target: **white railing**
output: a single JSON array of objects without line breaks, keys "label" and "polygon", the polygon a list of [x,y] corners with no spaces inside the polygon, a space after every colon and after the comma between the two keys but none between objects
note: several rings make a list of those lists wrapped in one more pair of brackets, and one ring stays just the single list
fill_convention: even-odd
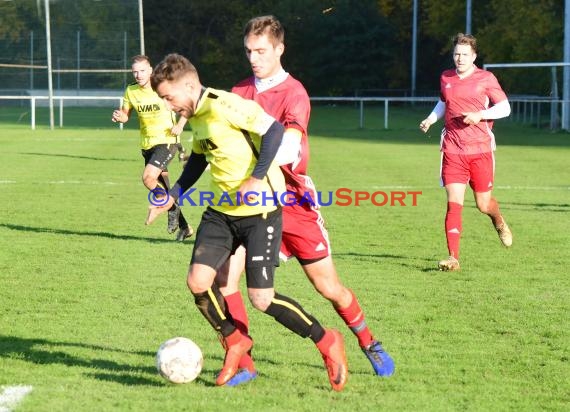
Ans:
[{"label": "white railing", "polygon": [[[121,107],[123,99],[123,97],[109,96],[54,96],[52,100],[60,102],[58,103],[59,110],[59,127],[63,127],[64,104],[63,100],[106,100],[117,101],[117,107]],[[31,130],[36,130],[36,109],[38,100],[49,100],[49,96],[0,96],[0,100],[30,100],[31,124]],[[123,129],[123,124],[119,122],[119,127]]]},{"label": "white railing", "polygon": [[[353,102],[358,104],[359,108],[359,128],[364,128],[365,123],[364,112],[364,106],[366,102],[383,102],[384,106],[384,128],[389,129],[389,108],[390,102],[405,102],[409,103],[422,102],[431,102],[435,103],[440,97],[312,97],[310,101],[319,102]],[[519,120],[522,115],[523,124],[528,121],[533,122],[535,118],[540,125],[540,103],[551,104],[551,113],[560,104],[565,103],[564,100],[541,98],[526,98],[515,97],[509,98],[512,108],[514,109],[510,119]],[[117,102],[117,107],[121,107],[123,98],[118,96],[54,96],[53,100],[59,102],[59,126],[63,128],[64,106],[64,100],[108,100]],[[38,100],[48,100],[49,96],[41,96],[0,96],[0,100],[30,100],[31,118],[31,127],[34,131],[36,127],[36,109]],[[123,124],[119,122],[119,127],[123,129]],[[537,106],[536,110],[533,108]]]},{"label": "white railing", "polygon": [[[511,120],[520,121],[524,123],[532,123],[537,122],[537,127],[540,127],[541,117],[540,105],[544,103],[551,105],[550,114],[550,128],[555,129],[558,122],[556,121],[558,104],[569,103],[568,101],[557,99],[511,96],[509,100],[512,110],[510,117]],[[331,102],[354,102],[359,104],[359,128],[364,128],[364,102],[384,102],[384,129],[389,129],[389,102],[406,102],[410,103],[421,102],[437,102],[440,97],[312,97],[310,101]]]},{"label": "white railing", "polygon": [[408,103],[417,102],[436,102],[440,97],[312,97],[310,101],[335,102],[355,102],[359,103],[359,128],[364,128],[364,102],[384,102],[384,128],[388,129],[389,106],[389,102],[410,102]]}]

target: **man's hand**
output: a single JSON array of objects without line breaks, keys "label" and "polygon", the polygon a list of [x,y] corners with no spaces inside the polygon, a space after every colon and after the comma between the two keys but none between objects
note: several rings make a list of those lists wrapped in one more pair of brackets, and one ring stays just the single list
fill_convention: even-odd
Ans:
[{"label": "man's hand", "polygon": [[[240,187],[239,191],[242,196],[248,195],[242,200],[244,203],[248,203],[250,204],[256,202],[257,195],[260,195],[263,188],[263,181],[252,176],[250,176]],[[254,192],[257,194],[251,193],[247,194],[248,192]]]},{"label": "man's hand", "polygon": [[173,205],[175,201],[173,197],[169,196],[166,203],[158,205],[159,204],[151,204],[149,207],[148,213],[145,225],[149,225],[153,223],[159,215],[168,211]]},{"label": "man's hand", "polygon": [[482,119],[482,114],[479,110],[479,112],[466,112],[461,114],[464,116],[463,123],[471,125],[475,125],[479,123]]},{"label": "man's hand", "polygon": [[128,121],[128,117],[126,113],[119,109],[117,109],[113,111],[112,117],[111,121],[116,122],[124,123]]},{"label": "man's hand", "polygon": [[421,131],[422,131],[425,133],[428,131],[432,123],[431,122],[428,118],[426,118],[421,122],[419,126]]},{"label": "man's hand", "polygon": [[176,124],[171,129],[171,133],[175,136],[179,136],[183,131],[183,126]]}]

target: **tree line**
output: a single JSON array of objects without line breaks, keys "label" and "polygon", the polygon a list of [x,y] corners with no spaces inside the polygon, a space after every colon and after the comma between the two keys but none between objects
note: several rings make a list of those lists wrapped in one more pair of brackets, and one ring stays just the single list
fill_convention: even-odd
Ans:
[{"label": "tree line", "polygon": [[[283,59],[284,67],[302,81],[312,96],[348,96],[361,93],[379,94],[410,93],[411,81],[413,0],[172,0],[168,1],[144,0],[144,36],[146,53],[155,64],[168,52],[182,53],[195,63],[205,84],[220,88],[230,88],[236,81],[251,73],[243,49],[242,28],[250,17],[265,14],[275,14],[286,28],[286,51]],[[557,0],[476,0],[472,10],[472,33],[478,38],[479,50],[477,64],[504,62],[538,62],[561,61],[563,57],[564,2]],[[466,0],[418,0],[416,86],[417,94],[432,94],[438,90],[441,71],[452,66],[451,52],[453,35],[465,30]],[[108,29],[104,24],[113,21],[113,31],[138,32],[137,0],[50,0],[52,30],[72,21],[83,36],[101,40]],[[0,41],[16,44],[33,28],[41,32],[43,26],[41,0],[16,0],[9,2],[0,2]],[[525,69],[500,72],[499,79],[507,92],[549,95],[551,83],[550,73]],[[93,41],[92,50],[83,50],[84,55],[110,55],[108,61],[122,61],[125,47],[118,37],[105,42]],[[73,48],[74,36],[61,36],[55,49]],[[16,61],[24,61],[27,57],[5,47],[0,54]],[[128,40],[130,54],[134,54],[139,40],[132,35]],[[109,76],[108,88],[117,78]]]}]

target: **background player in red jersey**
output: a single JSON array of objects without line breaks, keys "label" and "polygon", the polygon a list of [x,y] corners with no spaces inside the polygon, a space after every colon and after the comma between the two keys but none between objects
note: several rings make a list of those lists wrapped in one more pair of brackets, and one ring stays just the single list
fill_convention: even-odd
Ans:
[{"label": "background player in red jersey", "polygon": [[[372,364],[376,375],[389,376],[394,373],[394,362],[371,333],[365,321],[363,311],[353,292],[341,283],[332,260],[328,236],[318,205],[300,204],[299,200],[307,193],[316,200],[316,190],[311,179],[307,174],[309,151],[307,131],[311,109],[308,95],[302,84],[283,69],[281,59],[284,49],[284,28],[274,16],[261,16],[252,19],[245,25],[243,44],[254,75],[234,85],[232,92],[257,102],[271,115],[283,124],[286,130],[276,160],[281,166],[285,179],[288,192],[295,193],[296,204],[283,206],[283,231],[280,255],[284,258],[296,257],[311,282],[318,292],[332,303],[335,310],[357,337],[360,346]],[[226,300],[229,312],[242,332],[247,334],[248,320],[238,284],[244,266],[243,250],[234,255],[218,274],[217,281]],[[240,372],[227,384],[235,385],[250,381],[257,375],[250,355],[245,355],[240,362]]]},{"label": "background player in red jersey", "polygon": [[512,234],[499,209],[499,204],[492,195],[494,180],[494,159],[495,141],[492,129],[494,120],[510,115],[510,106],[506,95],[493,74],[477,67],[474,63],[477,56],[477,46],[475,36],[458,33],[454,39],[453,59],[456,68],[444,71],[440,79],[440,99],[429,116],[420,123],[420,128],[424,133],[439,119],[445,116],[445,124],[441,139],[442,164],[441,175],[442,181],[447,193],[447,211],[445,219],[445,227],[449,257],[439,262],[439,269],[447,271],[459,270],[459,246],[462,227],[462,211],[467,183],[471,186],[478,209],[489,216],[503,245],[509,248],[512,244]]}]

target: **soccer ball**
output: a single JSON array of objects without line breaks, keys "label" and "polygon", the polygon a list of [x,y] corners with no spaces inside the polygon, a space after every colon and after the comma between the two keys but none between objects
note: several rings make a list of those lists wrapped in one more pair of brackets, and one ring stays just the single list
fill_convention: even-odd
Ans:
[{"label": "soccer ball", "polygon": [[184,337],[175,337],[164,342],[159,348],[156,355],[156,365],[160,375],[172,383],[187,383],[193,381],[201,372],[203,364],[203,356],[200,347],[191,340]]}]

